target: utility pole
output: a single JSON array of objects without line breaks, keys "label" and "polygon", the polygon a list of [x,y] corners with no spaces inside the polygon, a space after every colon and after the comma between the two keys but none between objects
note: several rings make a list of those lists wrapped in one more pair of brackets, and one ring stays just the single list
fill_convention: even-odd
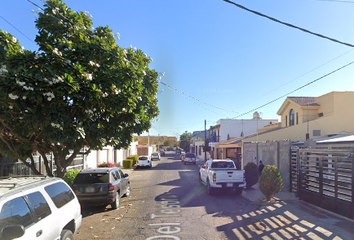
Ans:
[{"label": "utility pole", "polygon": [[204,143],[205,147],[204,150],[205,158],[205,162],[207,159],[207,151],[206,153],[207,147],[206,145],[207,141],[206,126],[206,120],[204,121],[204,125],[205,129],[204,127],[205,133],[205,138]]}]

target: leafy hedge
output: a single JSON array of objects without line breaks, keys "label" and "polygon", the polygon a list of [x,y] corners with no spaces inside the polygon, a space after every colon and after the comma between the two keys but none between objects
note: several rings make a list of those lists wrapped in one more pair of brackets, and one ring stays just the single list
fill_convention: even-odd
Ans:
[{"label": "leafy hedge", "polygon": [[133,159],[127,159],[123,160],[123,167],[124,169],[128,169],[132,168],[133,164]]},{"label": "leafy hedge", "polygon": [[64,181],[70,185],[72,185],[74,180],[76,176],[80,171],[81,170],[68,170],[65,175],[64,177]]},{"label": "leafy hedge", "polygon": [[[126,158],[128,159],[132,159],[133,161],[132,165],[133,167],[136,163],[139,157],[139,155],[131,155]],[[124,164],[123,165],[124,167]]]},{"label": "leafy hedge", "polygon": [[274,166],[266,165],[263,170],[260,178],[259,187],[261,191],[265,196],[267,201],[270,201],[272,197],[282,189],[283,185],[283,180],[280,173],[279,169],[275,166]]},{"label": "leafy hedge", "polygon": [[256,164],[252,162],[248,162],[245,166],[244,168],[246,177],[246,188],[250,188],[257,183],[259,179],[258,168]]}]

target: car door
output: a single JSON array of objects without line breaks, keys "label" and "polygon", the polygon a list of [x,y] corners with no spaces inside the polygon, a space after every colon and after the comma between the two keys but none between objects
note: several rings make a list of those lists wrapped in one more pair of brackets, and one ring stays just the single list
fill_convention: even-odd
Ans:
[{"label": "car door", "polygon": [[20,224],[24,226],[25,232],[23,236],[18,239],[54,240],[59,238],[60,234],[54,226],[56,221],[48,204],[43,195],[39,192],[35,192],[24,196],[13,199],[9,201],[4,204],[1,210],[0,217],[0,222],[7,222],[13,224]]},{"label": "car door", "polygon": [[128,184],[128,178],[125,177],[123,172],[119,169],[118,171],[120,175],[121,179],[121,190],[122,188],[121,192],[122,190],[121,194],[125,194],[127,190]]},{"label": "car door", "polygon": [[112,183],[115,187],[117,190],[118,191],[119,189],[120,194],[120,198],[124,192],[124,188],[122,188],[121,179],[121,177],[118,171],[119,170],[115,170],[111,172],[112,178],[113,179],[113,183]]},{"label": "car door", "polygon": [[201,170],[201,177],[204,182],[206,182],[206,181],[208,174],[208,170],[210,162],[208,160],[203,166]]}]

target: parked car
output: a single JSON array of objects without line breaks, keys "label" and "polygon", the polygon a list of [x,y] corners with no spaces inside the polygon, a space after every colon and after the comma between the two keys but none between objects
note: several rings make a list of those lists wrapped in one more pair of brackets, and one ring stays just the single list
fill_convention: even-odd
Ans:
[{"label": "parked car", "polygon": [[91,205],[107,207],[107,205],[111,205],[112,209],[117,209],[119,206],[120,198],[123,196],[130,196],[130,182],[128,176],[128,174],[124,174],[121,169],[115,167],[113,168],[103,168],[85,169],[78,173],[74,180],[72,187],[80,202],[84,206],[93,206]]},{"label": "parked car", "polygon": [[196,162],[196,155],[193,153],[186,153],[184,157],[184,160],[183,161],[186,166],[187,163],[194,164],[195,166]]},{"label": "parked car", "polygon": [[0,179],[0,239],[24,239],[73,240],[75,234],[80,227],[82,222],[81,207],[77,198],[69,186],[61,178],[37,177],[21,177],[17,178],[11,177],[12,178]]},{"label": "parked car", "polygon": [[165,151],[164,150],[160,150],[160,156],[164,156],[165,155]]},{"label": "parked car", "polygon": [[143,156],[139,156],[139,157],[136,163],[136,168],[143,167],[147,167],[151,168],[152,166],[152,162],[149,156],[145,155]]},{"label": "parked car", "polygon": [[180,154],[180,159],[183,163],[185,157],[185,153],[184,152]]},{"label": "parked car", "polygon": [[243,189],[246,185],[245,174],[244,170],[237,170],[237,169],[233,161],[229,159],[215,159],[213,160],[207,160],[204,165],[200,168],[199,175],[199,181],[203,184],[207,186],[208,194],[212,194],[215,189],[225,189],[234,190],[237,195],[241,194]]},{"label": "parked car", "polygon": [[176,154],[181,154],[182,150],[183,149],[178,148],[177,150],[176,148]]},{"label": "parked car", "polygon": [[152,153],[151,158],[151,160],[157,159],[155,160],[160,160],[160,154],[158,153]]}]

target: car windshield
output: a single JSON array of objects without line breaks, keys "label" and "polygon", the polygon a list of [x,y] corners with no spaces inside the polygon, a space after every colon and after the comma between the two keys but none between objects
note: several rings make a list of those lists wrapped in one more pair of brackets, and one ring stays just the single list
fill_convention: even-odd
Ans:
[{"label": "car windshield", "polygon": [[146,157],[139,157],[138,161],[139,160],[148,160],[148,158]]},{"label": "car windshield", "polygon": [[192,153],[188,153],[187,152],[186,157],[191,158],[195,158],[195,155]]},{"label": "car windshield", "polygon": [[84,173],[82,174],[78,174],[75,179],[74,182],[74,184],[86,184],[103,183],[108,183],[109,181],[109,175],[105,173]]},{"label": "car windshield", "polygon": [[235,168],[233,163],[231,162],[213,162],[211,166],[211,168]]},{"label": "car windshield", "polygon": [[158,154],[156,153],[151,154],[154,156],[158,156]]}]

